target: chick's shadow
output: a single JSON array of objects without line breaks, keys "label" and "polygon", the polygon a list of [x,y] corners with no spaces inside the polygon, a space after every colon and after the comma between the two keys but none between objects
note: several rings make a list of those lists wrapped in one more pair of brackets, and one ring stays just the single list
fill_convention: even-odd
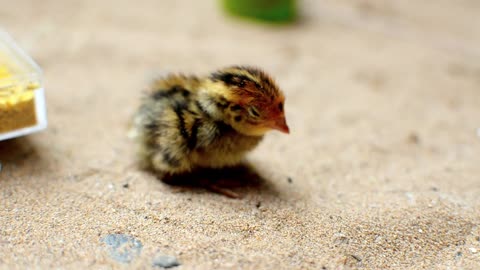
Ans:
[{"label": "chick's shadow", "polygon": [[4,164],[19,164],[26,161],[35,160],[39,157],[39,154],[34,143],[26,137],[21,137],[19,138],[15,138],[3,141],[0,141],[0,161]]},{"label": "chick's shadow", "polygon": [[159,177],[160,180],[165,183],[181,192],[197,193],[198,191],[205,190],[232,198],[242,198],[247,195],[256,194],[260,194],[276,196],[277,192],[269,181],[260,175],[257,169],[250,164],[245,163],[232,167],[217,169],[198,169],[186,174],[171,176]]},{"label": "chick's shadow", "polygon": [[45,162],[36,144],[26,137],[19,138],[16,138],[3,141],[0,141],[0,180],[5,181],[11,179],[12,174],[21,173],[33,175],[37,175],[41,174],[46,166]]}]

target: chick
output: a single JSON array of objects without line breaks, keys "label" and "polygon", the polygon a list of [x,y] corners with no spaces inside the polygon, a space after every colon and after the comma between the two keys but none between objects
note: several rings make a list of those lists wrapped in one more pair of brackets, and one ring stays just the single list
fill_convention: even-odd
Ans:
[{"label": "chick", "polygon": [[138,156],[143,167],[151,169],[163,177],[167,177],[189,172],[198,168],[219,168],[236,165],[242,161],[246,154],[258,145],[267,131],[274,130],[289,133],[284,111],[284,95],[270,76],[260,69],[246,66],[233,66],[218,70],[205,77],[178,75],[170,75],[154,81],[145,95],[133,121],[133,135],[138,145]]}]

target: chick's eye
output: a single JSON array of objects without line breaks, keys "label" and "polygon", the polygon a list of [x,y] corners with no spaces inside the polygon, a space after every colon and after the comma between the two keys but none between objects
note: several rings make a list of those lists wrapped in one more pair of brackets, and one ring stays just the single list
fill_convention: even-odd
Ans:
[{"label": "chick's eye", "polygon": [[239,87],[244,87],[245,85],[245,80],[237,76],[233,76],[231,80],[233,84]]},{"label": "chick's eye", "polygon": [[278,108],[282,113],[283,109],[283,103],[279,103],[278,106]]},{"label": "chick's eye", "polygon": [[255,107],[249,107],[248,111],[251,116],[256,117],[260,117],[260,115],[258,111]]}]

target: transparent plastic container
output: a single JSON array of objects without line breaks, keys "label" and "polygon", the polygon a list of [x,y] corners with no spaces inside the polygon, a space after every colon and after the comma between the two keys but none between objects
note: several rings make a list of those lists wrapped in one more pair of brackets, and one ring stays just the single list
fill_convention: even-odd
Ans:
[{"label": "transparent plastic container", "polygon": [[47,125],[46,109],[41,69],[28,55],[17,46],[13,40],[7,33],[0,30],[0,141],[33,133],[45,129]]}]

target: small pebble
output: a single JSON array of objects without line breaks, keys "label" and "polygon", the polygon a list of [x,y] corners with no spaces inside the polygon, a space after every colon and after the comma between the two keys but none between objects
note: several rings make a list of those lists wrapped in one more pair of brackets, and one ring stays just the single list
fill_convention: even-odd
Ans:
[{"label": "small pebble", "polygon": [[172,256],[164,255],[160,255],[154,259],[152,264],[155,267],[170,268],[178,266],[181,264],[177,261],[176,257]]},{"label": "small pebble", "polygon": [[287,178],[288,183],[292,183],[293,181],[294,180],[290,177]]},{"label": "small pebble", "polygon": [[334,233],[333,238],[334,236],[334,243],[338,245],[344,245],[348,244],[350,240],[349,239],[345,234],[341,233]]},{"label": "small pebble", "polygon": [[261,206],[261,202],[257,202],[256,207],[256,208],[260,208]]},{"label": "small pebble", "polygon": [[415,198],[414,194],[411,192],[405,192],[405,196],[407,197],[409,203],[414,204],[415,204],[416,201]]},{"label": "small pebble", "polygon": [[420,139],[418,135],[416,133],[412,133],[407,137],[407,141],[412,144],[418,144],[420,143]]},{"label": "small pebble", "polygon": [[458,251],[455,255],[455,259],[457,259],[457,260],[461,258],[463,254],[461,253],[463,252]]},{"label": "small pebble", "polygon": [[122,187],[128,189],[129,188],[129,184],[127,183],[126,183],[122,185]]},{"label": "small pebble", "polygon": [[474,254],[477,253],[477,249],[472,247],[468,249]]}]

